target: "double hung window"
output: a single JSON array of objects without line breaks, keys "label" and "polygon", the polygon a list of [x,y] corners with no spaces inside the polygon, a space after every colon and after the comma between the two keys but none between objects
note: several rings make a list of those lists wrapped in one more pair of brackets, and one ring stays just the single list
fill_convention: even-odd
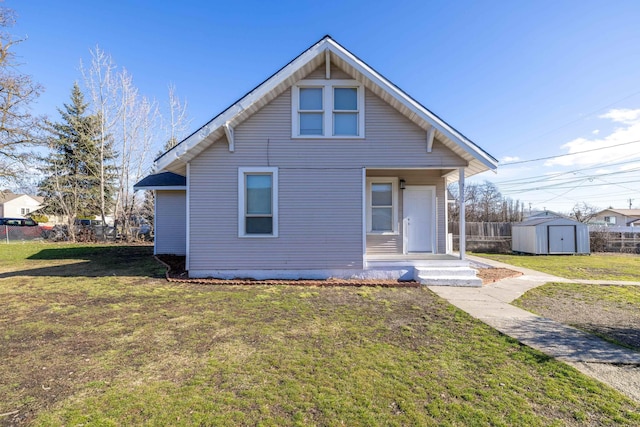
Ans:
[{"label": "double hung window", "polygon": [[292,138],[359,138],[364,137],[364,90],[361,84],[356,81],[348,80],[304,80],[293,87],[292,96]]},{"label": "double hung window", "polygon": [[238,176],[239,222],[239,237],[277,237],[278,231],[277,215],[278,173],[277,168],[239,168]]},{"label": "double hung window", "polygon": [[397,178],[368,178],[368,232],[374,234],[394,234],[398,232],[398,209]]}]

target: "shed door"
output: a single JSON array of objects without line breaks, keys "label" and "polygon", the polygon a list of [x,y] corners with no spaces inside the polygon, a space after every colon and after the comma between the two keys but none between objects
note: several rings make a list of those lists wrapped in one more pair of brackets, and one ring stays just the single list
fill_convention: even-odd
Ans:
[{"label": "shed door", "polygon": [[559,254],[564,253],[576,253],[576,227],[569,225],[561,225],[551,226],[548,227],[548,236],[549,252],[550,254],[555,253]]}]

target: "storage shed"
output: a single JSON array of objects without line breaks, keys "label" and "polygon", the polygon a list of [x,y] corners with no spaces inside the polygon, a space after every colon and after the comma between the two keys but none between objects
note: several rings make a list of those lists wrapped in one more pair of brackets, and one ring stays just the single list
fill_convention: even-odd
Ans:
[{"label": "storage shed", "polygon": [[551,217],[549,218],[536,218],[512,225],[512,250],[515,252],[535,254],[590,254],[590,243],[588,226],[582,223],[565,218],[559,217]]}]

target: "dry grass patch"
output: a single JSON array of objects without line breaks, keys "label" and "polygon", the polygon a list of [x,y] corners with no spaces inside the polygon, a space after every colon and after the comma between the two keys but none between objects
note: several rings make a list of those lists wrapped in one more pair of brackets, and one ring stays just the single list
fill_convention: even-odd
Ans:
[{"label": "dry grass patch", "polygon": [[633,349],[640,350],[640,286],[614,286],[592,285],[557,283],[552,283],[531,290],[514,302],[514,304],[542,316],[547,317],[562,323],[576,327],[599,336],[616,343]]},{"label": "dry grass patch", "polygon": [[[150,248],[88,248],[88,253],[66,246],[34,247],[13,263],[0,263],[1,332],[0,351],[0,413],[13,413],[0,419],[1,425],[395,425],[611,425],[640,423],[640,406],[610,388],[505,337],[443,301],[426,289],[340,288],[313,288],[253,286],[213,286],[169,284],[161,278],[162,270],[152,261]],[[85,269],[66,276],[52,262],[66,256],[87,260]],[[9,248],[1,247],[0,259]]]}]

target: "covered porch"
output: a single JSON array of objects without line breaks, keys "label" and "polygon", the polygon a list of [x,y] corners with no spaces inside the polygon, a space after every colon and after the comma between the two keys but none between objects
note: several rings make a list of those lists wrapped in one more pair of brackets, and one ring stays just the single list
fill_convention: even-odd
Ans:
[{"label": "covered porch", "polygon": [[[459,194],[464,195],[464,167],[454,168],[432,168],[390,169],[368,168],[364,171],[363,262],[364,269],[377,278],[385,277],[419,281],[424,284],[466,286],[481,286],[481,280],[476,277],[476,271],[471,268],[464,255],[464,241],[460,243],[461,252],[452,252],[452,240],[448,230],[448,183],[458,180]],[[465,230],[464,213],[462,211],[460,229]]]}]

